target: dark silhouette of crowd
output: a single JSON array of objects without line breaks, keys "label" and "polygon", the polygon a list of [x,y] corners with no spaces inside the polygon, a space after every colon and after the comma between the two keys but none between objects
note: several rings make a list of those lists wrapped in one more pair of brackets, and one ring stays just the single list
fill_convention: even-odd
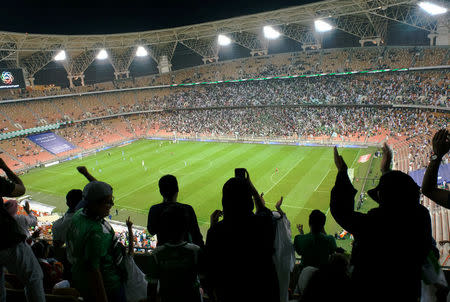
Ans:
[{"label": "dark silhouette of crowd", "polygon": [[[299,233],[292,242],[289,222],[282,207],[283,197],[278,201],[274,210],[268,209],[264,196],[253,184],[252,179],[258,177],[241,168],[235,170],[235,176],[227,180],[222,188],[222,208],[211,213],[209,229],[204,240],[199,228],[195,212],[191,206],[177,201],[179,186],[175,175],[162,176],[158,183],[163,202],[151,206],[148,216],[147,230],[158,237],[158,245],[150,254],[135,263],[133,244],[133,224],[129,217],[126,222],[130,246],[126,248],[120,241],[109,222],[105,220],[114,204],[114,187],[97,179],[83,166],[76,169],[89,181],[82,190],[75,188],[67,193],[68,212],[54,224],[54,236],[52,245],[27,233],[15,217],[16,205],[2,202],[0,208],[2,238],[0,242],[1,302],[16,300],[10,287],[23,287],[26,301],[76,301],[77,297],[82,297],[84,301],[163,301],[215,301],[219,302],[236,301],[418,301],[425,298],[424,285],[433,287],[434,291],[427,297],[433,301],[444,301],[449,293],[448,284],[437,277],[440,268],[436,264],[436,244],[432,237],[430,216],[427,209],[420,204],[420,187],[405,173],[391,169],[392,153],[386,143],[382,149],[381,174],[378,185],[367,193],[379,205],[366,213],[355,211],[355,197],[357,192],[349,178],[347,165],[335,146],[334,160],[337,171],[336,181],[331,191],[330,213],[339,225],[354,237],[351,254],[337,247],[335,237],[327,234],[325,229],[326,215],[317,209],[310,212],[309,223],[310,232],[305,234],[302,224],[297,226]],[[450,137],[447,130],[443,129],[435,134],[432,144],[434,154],[431,158],[422,189],[425,194],[448,209],[449,192],[436,188],[437,169],[442,158],[450,150]],[[22,196],[25,192],[25,186],[19,177],[0,159],[0,168],[7,175],[0,178],[0,193],[2,197]],[[295,265],[294,249],[301,258],[301,262]]]}]

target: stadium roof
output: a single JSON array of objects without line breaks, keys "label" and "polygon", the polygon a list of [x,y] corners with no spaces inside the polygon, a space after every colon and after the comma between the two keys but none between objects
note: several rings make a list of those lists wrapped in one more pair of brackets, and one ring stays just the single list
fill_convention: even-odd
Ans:
[{"label": "stadium roof", "polygon": [[[76,77],[81,76],[93,61],[100,49],[106,49],[115,72],[124,73],[128,71],[138,46],[145,46],[153,59],[158,63],[160,56],[166,56],[171,61],[177,44],[180,43],[198,54],[207,61],[217,60],[219,48],[217,41],[218,34],[224,34],[230,37],[233,42],[257,53],[267,53],[268,41],[261,35],[263,26],[271,25],[284,35],[304,45],[321,45],[322,35],[314,30],[314,21],[318,19],[324,20],[337,29],[355,36],[363,40],[385,40],[390,22],[394,21],[435,34],[439,23],[449,24],[448,15],[432,16],[419,9],[416,0],[328,0],[261,13],[217,21],[158,30],[118,34],[90,35],[55,35],[0,32],[0,60],[8,66],[23,68],[27,77],[31,77],[50,62],[60,50],[66,50],[67,58],[63,64],[68,74]],[[439,4],[447,7],[449,2]]]}]

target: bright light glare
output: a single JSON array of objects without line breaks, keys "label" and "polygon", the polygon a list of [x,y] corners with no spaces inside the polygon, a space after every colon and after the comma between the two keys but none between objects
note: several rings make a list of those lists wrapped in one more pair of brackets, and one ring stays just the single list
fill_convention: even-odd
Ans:
[{"label": "bright light glare", "polygon": [[146,49],[142,46],[139,46],[136,51],[136,56],[139,57],[144,57],[148,55],[148,53]]},{"label": "bright light glare", "polygon": [[447,8],[439,6],[435,4],[428,2],[421,2],[417,4],[428,13],[432,15],[436,15],[443,14],[447,12]]},{"label": "bright light glare", "polygon": [[332,30],[334,28],[331,25],[326,22],[322,20],[315,20],[314,25],[315,25],[315,29],[319,32],[324,32]]},{"label": "bright light glare", "polygon": [[104,60],[104,59],[108,58],[108,55],[105,49],[103,49],[98,52],[100,53],[98,53],[96,58],[100,60]]},{"label": "bright light glare", "polygon": [[279,32],[270,26],[264,26],[263,30],[264,34],[265,37],[269,39],[276,39],[281,35],[280,32]]},{"label": "bright light glare", "polygon": [[220,34],[218,36],[218,41],[219,45],[224,46],[226,46],[230,44],[231,43],[231,39],[224,35]]},{"label": "bright light glare", "polygon": [[57,54],[54,58],[55,61],[62,61],[66,59],[66,54],[64,50],[61,50],[61,51],[57,53]]}]

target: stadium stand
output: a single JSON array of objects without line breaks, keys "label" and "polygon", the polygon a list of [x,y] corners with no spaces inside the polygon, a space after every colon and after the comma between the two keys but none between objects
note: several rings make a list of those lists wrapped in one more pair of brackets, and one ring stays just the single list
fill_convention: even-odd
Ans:
[{"label": "stadium stand", "polygon": [[[422,195],[419,200],[430,214],[432,233],[439,255],[432,248],[427,211],[416,204],[408,209],[407,203],[418,199],[418,187],[411,182],[399,182],[387,193],[380,184],[378,194],[370,197],[379,203],[379,208],[346,224],[345,220],[354,214],[350,173],[359,181],[362,173],[378,175],[370,153],[360,156],[371,160],[360,172],[355,164],[360,150],[355,151],[355,160],[348,171],[336,147],[379,147],[386,143],[393,149],[393,168],[406,173],[426,168],[430,161],[432,137],[436,131],[450,126],[450,46],[418,46],[413,44],[448,44],[448,15],[428,16],[417,1],[328,0],[249,16],[146,32],[104,35],[46,35],[0,32],[0,66],[23,68],[27,88],[0,90],[0,175],[0,196],[22,196],[26,190],[56,204],[59,199],[44,189],[44,182],[29,184],[8,169],[25,173],[30,169],[96,153],[100,149],[129,144],[134,139],[161,138],[177,143],[178,139],[336,146],[334,163],[314,190],[304,187],[312,197],[297,205],[284,205],[304,212],[313,210],[316,193],[331,195],[331,202],[324,201],[323,222],[312,237],[315,245],[324,232],[325,220],[333,216],[343,230],[342,235],[329,236],[328,253],[310,276],[308,297],[308,288],[294,297],[300,301],[418,301],[422,290],[421,301],[450,300],[449,286],[441,280],[427,280],[427,272],[436,279],[440,269],[450,269],[450,211]],[[58,217],[49,211],[31,211],[40,220],[31,237],[25,238],[16,232],[13,215],[1,203],[2,241],[0,273],[6,268],[7,301],[27,301],[43,287],[43,267],[65,264],[65,274],[73,287],[60,291],[48,287],[38,301],[126,301],[141,284],[143,296],[132,301],[280,301],[278,289],[284,289],[282,302],[287,302],[288,283],[290,299],[300,280],[289,284],[289,278],[295,263],[290,222],[281,208],[283,196],[276,206],[277,215],[266,207],[262,192],[257,191],[249,175],[233,178],[222,190],[222,211],[217,210],[206,220],[203,207],[198,222],[192,209],[196,228],[209,226],[205,252],[186,242],[186,213],[172,203],[161,217],[171,245],[157,245],[157,238],[141,227],[132,229],[130,218],[124,223],[111,220],[116,196],[116,220],[119,216],[118,209],[140,211],[136,202],[141,196],[139,190],[154,185],[153,175],[180,172],[178,161],[189,152],[167,152],[165,142],[158,142],[160,150],[142,149],[127,158],[128,149],[122,149],[120,175],[127,181],[142,181],[137,190],[115,181],[112,186],[96,180],[88,171],[104,172],[105,182],[115,155],[107,152],[107,164],[93,166],[76,168],[90,182],[66,200],[73,223],[48,251],[24,257],[22,253],[52,240],[52,221]],[[202,192],[184,192],[184,187],[196,180],[209,182],[202,171],[196,175],[185,174],[180,184],[159,182],[159,188],[165,202],[175,203],[178,194],[202,201]],[[34,143],[29,136],[45,129],[74,144],[74,149],[55,154]],[[54,72],[55,66],[48,64],[66,51],[68,58],[56,68],[67,71],[66,87],[32,84],[46,80],[39,72]],[[256,33],[259,24],[273,24],[284,40],[291,40],[285,49],[304,50],[277,54],[277,42]],[[185,148],[199,159],[191,163],[185,161],[180,167],[187,170],[202,161],[209,161],[211,171],[217,157],[234,153],[218,148],[209,154]],[[219,32],[228,35],[240,53],[252,56],[223,61]],[[132,67],[138,48],[145,48],[153,69],[156,62],[160,74],[143,74],[144,66]],[[109,78],[100,83],[94,61],[100,47],[107,56]],[[331,38],[313,25],[319,18],[333,20],[334,29],[341,32]],[[153,153],[157,153],[168,167],[156,169],[152,160],[138,158],[138,152]],[[297,166],[278,175],[278,162],[270,173],[270,191]],[[314,160],[304,164],[303,158],[296,163],[308,170],[305,179],[318,170]],[[339,242],[340,246],[351,249],[352,262],[334,241],[347,235],[352,242]],[[390,153],[387,145],[383,148],[382,173],[390,169],[383,166]],[[357,45],[359,39],[360,47],[321,49],[330,45]],[[245,164],[250,159],[245,151],[234,159]],[[126,172],[138,166],[142,176],[132,177]],[[287,182],[302,196],[303,184]],[[28,203],[18,207],[18,215],[29,213]],[[339,172],[332,192],[329,175]],[[289,273],[284,276],[274,270],[277,264]],[[78,201],[87,210],[74,213]],[[49,186],[59,186],[57,172]],[[204,64],[175,70],[170,69],[200,63],[202,58]],[[74,178],[74,188],[87,181]],[[322,247],[314,251],[312,258],[321,256]],[[191,58],[180,63],[182,51]],[[393,39],[397,32],[405,33],[401,40]],[[384,188],[400,180],[399,173]],[[81,161],[71,160],[72,172]],[[414,46],[385,46],[388,42]],[[166,298],[180,293],[189,293],[173,299]],[[442,162],[448,165],[450,157],[447,153]],[[246,145],[250,155],[256,146]],[[152,299],[157,287],[160,299]],[[2,82],[13,81],[9,73]],[[4,261],[11,255],[17,263]],[[363,183],[359,206],[365,193]],[[131,202],[124,207],[125,196]],[[297,230],[303,235],[303,224]],[[130,248],[127,252],[118,242]],[[368,223],[362,221],[373,214]]]},{"label": "stadium stand", "polygon": [[338,72],[360,70],[368,70],[382,68],[401,68],[438,66],[447,65],[450,57],[448,47],[433,47],[416,46],[412,47],[373,47],[365,49],[356,48],[315,50],[257,57],[245,58],[211,64],[207,66],[200,66],[174,71],[168,74],[145,76],[126,81],[107,82],[71,88],[61,88],[49,90],[34,90],[23,92],[16,90],[0,91],[0,99],[4,100],[78,93],[160,85],[168,85],[176,83],[182,83],[240,79],[241,78],[252,78],[268,76],[276,76],[330,72]]},{"label": "stadium stand", "polygon": [[[347,76],[335,76],[247,82],[197,86],[148,89],[74,96],[51,99],[0,104],[0,111],[4,117],[1,126],[5,132],[36,127],[46,124],[69,120],[76,121],[106,117],[111,115],[159,109],[171,109],[175,110],[147,115],[137,114],[127,117],[77,123],[73,126],[56,131],[83,151],[89,149],[144,135],[170,135],[175,131],[180,134],[190,136],[231,136],[270,137],[280,137],[296,139],[348,141],[362,143],[381,143],[388,135],[391,144],[407,144],[406,139],[417,134],[411,123],[419,120],[429,126],[438,121],[437,126],[444,126],[449,118],[444,114],[434,120],[439,115],[417,110],[358,107],[352,108],[316,107],[326,105],[419,105],[445,107],[449,106],[448,89],[450,77],[445,71],[433,70],[396,73],[367,74]],[[9,142],[3,142],[4,149],[11,154],[17,167],[18,158],[26,157],[25,163],[32,164],[55,158],[49,153],[31,145],[27,146],[28,150],[13,148]],[[346,51],[331,51],[335,59],[326,62],[342,61],[346,55]],[[289,55],[271,60],[277,64],[285,64],[297,56]],[[197,77],[203,77],[208,68],[199,66]],[[257,63],[258,58],[246,59],[247,67]],[[204,108],[209,110],[178,111],[184,108]],[[362,60],[379,53],[371,49]],[[281,107],[286,105],[295,106],[288,110]],[[358,58],[360,52],[348,54]],[[253,106],[273,106],[257,109]],[[405,50],[396,52],[398,58],[400,53],[405,54]],[[218,66],[210,65],[212,71]],[[313,106],[306,109],[298,106]]]}]

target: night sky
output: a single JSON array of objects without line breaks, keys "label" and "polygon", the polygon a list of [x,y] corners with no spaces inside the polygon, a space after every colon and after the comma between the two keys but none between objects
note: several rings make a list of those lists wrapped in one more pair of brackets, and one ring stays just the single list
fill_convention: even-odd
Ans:
[{"label": "night sky", "polygon": [[88,34],[119,33],[167,28],[211,21],[268,11],[293,6],[314,2],[310,0],[251,0],[239,1],[235,0],[221,1],[196,0],[176,1],[172,0],[152,1],[145,1],[125,0],[121,2],[105,1],[74,1],[62,0],[58,3],[53,3],[42,1],[28,1],[18,0],[8,4],[8,14],[2,14],[0,25],[0,30],[34,33],[75,34]]},{"label": "night sky", "polygon": [[[1,8],[0,31],[6,31],[49,34],[100,34],[132,32],[167,28],[218,20],[246,15],[315,2],[311,0],[238,0],[218,1],[198,0],[176,1],[172,0],[154,1],[137,1],[133,0],[113,1],[75,1],[61,0],[57,2],[17,0],[3,3]],[[388,45],[427,45],[426,33],[401,24],[393,24],[387,38]],[[36,84],[45,84],[54,83],[64,86],[68,85],[65,71],[59,63],[52,62],[41,71],[36,74]],[[179,43],[172,60],[173,70],[201,64],[201,57]],[[86,83],[113,80],[113,69],[109,63],[95,61],[86,71]],[[357,38],[337,30],[325,37],[323,48],[352,47],[359,46]],[[136,76],[157,73],[156,63],[148,57],[135,59],[130,67],[131,75]],[[284,37],[276,41],[271,41],[269,45],[269,54],[301,50],[300,44],[288,38]],[[249,56],[249,50],[233,43],[232,47],[222,48],[219,54],[220,61]]]}]

